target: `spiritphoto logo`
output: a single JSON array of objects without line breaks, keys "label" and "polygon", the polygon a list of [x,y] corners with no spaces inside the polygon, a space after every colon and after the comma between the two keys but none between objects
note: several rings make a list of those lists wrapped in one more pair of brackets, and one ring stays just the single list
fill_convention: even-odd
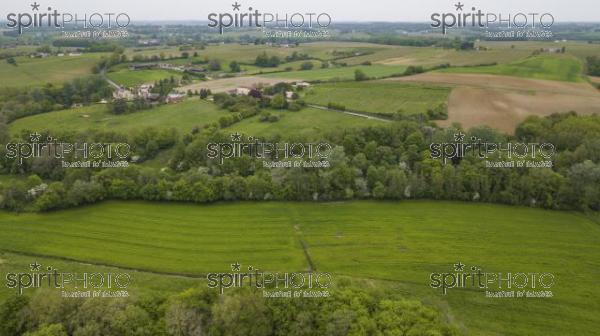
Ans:
[{"label": "spiritphoto logo", "polygon": [[29,271],[16,273],[10,272],[5,275],[6,288],[15,289],[18,295],[22,295],[26,289],[46,288],[57,289],[61,289],[61,297],[124,297],[128,296],[127,289],[131,282],[131,276],[127,273],[114,273],[82,272],[78,273],[68,272],[62,272],[50,265],[44,267],[36,261],[29,265]]},{"label": "spiritphoto logo", "polygon": [[271,28],[318,29],[325,29],[331,25],[332,19],[328,13],[321,12],[321,13],[312,12],[302,13],[297,12],[293,13],[279,13],[265,12],[250,6],[246,8],[236,1],[232,6],[231,12],[221,13],[208,13],[209,27],[218,29],[221,35],[226,28],[253,27],[264,29]]},{"label": "spiritphoto logo", "polygon": [[518,298],[543,297],[552,297],[554,293],[550,290],[555,283],[555,277],[552,273],[536,272],[485,272],[478,266],[473,265],[469,267],[460,261],[452,265],[451,271],[438,273],[436,272],[430,274],[430,287],[441,290],[442,295],[446,295],[450,289],[462,288],[463,289],[473,289],[485,291],[485,296],[491,298],[499,298],[514,297]]},{"label": "spiritphoto logo", "polygon": [[530,12],[525,13],[521,12],[511,13],[512,12],[502,13],[496,13],[484,11],[474,6],[469,7],[459,1],[454,6],[454,11],[443,13],[432,13],[430,18],[432,22],[431,28],[441,28],[443,35],[447,33],[448,29],[456,27],[489,28],[494,26],[507,28],[528,29],[534,29],[539,28],[544,29],[548,29],[554,24],[555,20],[554,16],[550,13]]},{"label": "spiritphoto logo", "polygon": [[[265,160],[263,166],[272,168],[277,167],[303,167],[308,168],[325,167],[329,167],[329,162],[324,159],[328,158],[332,150],[332,146],[328,143],[324,142],[320,143],[301,143],[279,142],[264,142],[257,138],[252,136],[248,136],[245,141],[242,133],[235,133],[230,135],[232,141],[225,143],[207,143],[207,158],[217,160],[222,164],[228,159],[237,158],[244,156]],[[265,161],[269,159],[276,161]]]},{"label": "spiritphoto logo", "polygon": [[208,287],[212,289],[218,289],[221,295],[227,289],[233,288],[250,287],[263,290],[263,297],[286,297],[290,298],[313,297],[326,297],[330,295],[328,290],[332,284],[332,277],[330,273],[316,272],[273,272],[263,271],[249,264],[244,271],[240,262],[236,262],[231,265],[231,272],[217,273],[211,273],[207,274]]},{"label": "spiritphoto logo", "polygon": [[7,28],[16,29],[20,35],[26,29],[40,27],[60,29],[73,28],[81,28],[85,29],[92,28],[117,28],[124,29],[130,24],[131,20],[128,14],[124,13],[105,12],[101,13],[97,12],[89,13],[73,13],[60,11],[50,6],[45,7],[34,1],[30,6],[30,12],[12,13],[6,14]]},{"label": "spiritphoto logo", "polygon": [[539,167],[552,167],[552,159],[555,153],[555,146],[551,143],[517,143],[507,142],[508,143],[483,142],[481,138],[471,137],[469,141],[465,141],[465,134],[461,132],[454,134],[454,142],[448,143],[430,143],[430,157],[433,159],[442,159],[444,164],[448,161],[455,163],[468,156],[486,160],[492,158],[508,159],[510,161],[486,161],[486,167],[526,167],[530,168]]},{"label": "spiritphoto logo", "polygon": [[[43,140],[41,134],[37,133],[30,134],[30,142],[26,143],[8,143],[5,146],[7,159],[17,159],[21,165],[25,159],[34,158],[47,157],[57,159],[65,159],[70,158],[88,160],[86,161],[77,161],[72,164],[63,160],[63,167],[104,167],[121,166],[127,163],[130,153],[130,146],[126,143],[96,143],[78,142],[74,143],[62,142],[50,135]],[[115,158],[120,161],[109,161]],[[108,161],[102,161],[106,158]]]}]

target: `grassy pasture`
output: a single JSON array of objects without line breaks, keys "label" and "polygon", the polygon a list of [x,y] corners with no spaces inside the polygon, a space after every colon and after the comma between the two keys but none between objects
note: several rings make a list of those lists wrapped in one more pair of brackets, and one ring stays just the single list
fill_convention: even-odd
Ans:
[{"label": "grassy pasture", "polygon": [[310,108],[306,108],[295,112],[284,110],[285,111],[270,110],[271,114],[280,116],[280,120],[274,123],[268,122],[260,122],[258,116],[242,120],[241,122],[231,125],[226,129],[234,132],[238,132],[254,136],[263,136],[280,135],[284,137],[291,136],[301,136],[310,138],[314,138],[332,131],[342,129],[350,129],[378,125],[382,125],[381,121],[364,118],[345,114],[340,112]]},{"label": "grassy pasture", "polygon": [[344,59],[343,61],[351,65],[357,65],[367,61],[378,64],[387,65],[421,65],[427,67],[448,63],[454,66],[474,65],[495,63],[506,63],[524,58],[530,55],[532,51],[517,49],[519,50],[504,49],[480,51],[476,50],[466,51],[459,51],[452,49],[446,49],[435,47],[418,47],[394,46],[394,47],[378,51],[372,54]]},{"label": "grassy pasture", "polygon": [[589,43],[582,41],[561,41],[557,42],[553,41],[487,41],[480,41],[478,44],[487,48],[491,48],[493,50],[504,50],[502,51],[510,50],[517,51],[522,50],[530,53],[535,50],[565,47],[565,53],[571,55],[575,56],[583,60],[588,56],[600,55],[600,44],[596,43]]},{"label": "grassy pasture", "polygon": [[[10,272],[26,272],[30,270],[29,265],[35,261],[44,267],[51,266],[60,272],[79,273],[100,273],[104,274],[109,273],[115,274],[126,273],[130,275],[132,280],[127,289],[132,297],[141,297],[145,295],[164,295],[175,294],[197,285],[199,281],[198,279],[149,273],[132,270],[124,270],[120,268],[70,261],[59,258],[44,257],[10,253],[0,251],[0,273],[4,275]],[[16,294],[16,289],[12,289],[2,286],[0,289],[0,303],[8,297]],[[24,289],[24,296],[33,293],[36,289]],[[60,296],[60,291],[49,290],[48,294],[55,294],[57,298]],[[76,288],[68,288],[73,291]]]},{"label": "grassy pasture", "polygon": [[490,66],[445,68],[437,71],[448,73],[471,73],[490,74],[521,77],[536,79],[553,80],[573,82],[578,82],[583,81],[582,73],[583,65],[581,61],[573,56],[551,55],[541,55],[506,64],[502,64]]},{"label": "grassy pasture", "polygon": [[389,76],[403,73],[407,66],[401,65],[388,66],[384,65],[375,64],[368,66],[365,65],[357,66],[337,67],[333,68],[317,69],[298,71],[291,71],[264,75],[267,77],[273,77],[286,78],[301,79],[309,81],[314,81],[319,80],[323,81],[330,80],[354,80],[355,70],[359,69],[364,72],[367,76],[376,78]]},{"label": "grassy pasture", "polygon": [[16,87],[20,88],[31,87],[39,87],[48,83],[57,84],[61,84],[75,78],[92,74],[92,68],[100,61],[101,57],[108,54],[96,53],[89,53],[78,56],[70,56],[66,55],[61,57],[56,56],[52,56],[44,58],[31,58],[27,56],[16,57],[17,66],[9,64],[3,59],[0,63],[0,87]]},{"label": "grassy pasture", "polygon": [[504,64],[518,61],[529,57],[535,50],[566,47],[566,55],[571,55],[585,61],[585,57],[600,54],[600,44],[592,44],[575,41],[560,42],[548,41],[480,41],[475,44],[485,48],[485,50],[458,51],[453,49],[447,49],[431,47],[388,46],[378,49],[372,49],[372,54],[348,58],[342,60],[350,65],[357,65],[367,61],[379,64],[390,65],[412,65],[433,66],[449,62],[453,66],[473,66],[493,63]]},{"label": "grassy pasture", "polygon": [[[160,56],[161,53],[168,57],[179,57],[183,52],[187,52],[190,57],[185,59],[169,60],[165,62],[176,64],[186,64],[195,61],[202,61],[206,58],[211,59],[216,59],[220,60],[223,67],[227,67],[230,61],[235,61],[245,63],[253,63],[258,55],[265,52],[270,56],[274,55],[283,58],[299,50],[295,48],[290,48],[270,47],[263,45],[245,45],[244,44],[225,44],[211,45],[207,46],[203,49],[181,51],[177,48],[166,48],[162,47],[150,48],[145,48],[138,50],[128,49],[127,53],[130,58],[136,55],[147,56],[147,57],[156,56]],[[198,57],[193,57],[193,53],[198,53]]]},{"label": "grassy pasture", "polygon": [[344,105],[348,110],[384,114],[391,114],[401,110],[408,113],[426,112],[428,108],[433,108],[446,101],[451,89],[439,86],[401,83],[378,81],[369,81],[368,83],[360,82],[345,82],[318,84],[307,90],[304,99],[309,103],[326,106],[328,103],[332,102]]},{"label": "grassy pasture", "polygon": [[171,77],[172,76],[177,79],[181,78],[182,72],[170,71],[162,69],[144,70],[134,70],[124,69],[116,71],[107,73],[107,77],[115,82],[120,85],[127,87],[131,87],[147,83],[153,83],[156,81]]},{"label": "grassy pasture", "polygon": [[59,131],[67,129],[83,131],[89,129],[97,129],[130,132],[147,127],[166,128],[174,128],[187,132],[194,126],[202,126],[211,122],[215,122],[227,112],[218,109],[214,104],[200,100],[196,97],[180,103],[164,105],[155,108],[122,115],[115,115],[108,112],[106,105],[96,105],[80,108],[63,110],[41,114],[19,119],[10,124],[10,134],[17,134],[24,129],[41,131],[42,130]]},{"label": "grassy pasture", "polygon": [[309,62],[313,64],[313,69],[319,69],[321,65],[322,61],[312,60],[302,60],[300,61],[295,61],[281,64],[277,67],[259,67],[252,65],[242,65],[242,70],[247,72],[249,74],[257,74],[275,72],[286,71],[290,68],[293,70],[301,71],[301,65],[306,62]]},{"label": "grassy pasture", "polygon": [[[365,43],[345,42],[336,42],[330,41],[325,42],[302,43],[298,46],[291,45],[287,47],[248,44],[244,45],[240,44],[226,44],[210,45],[201,50],[193,50],[187,51],[191,57],[196,51],[199,56],[186,59],[174,60],[168,62],[175,63],[189,62],[192,60],[219,59],[223,66],[234,60],[243,63],[253,63],[257,56],[265,52],[270,56],[277,56],[283,59],[294,52],[305,53],[312,57],[324,60],[340,57],[333,52],[349,52],[370,53],[392,48],[389,46]],[[146,56],[158,55],[162,52],[166,55],[178,56],[182,53],[175,48],[149,48],[142,51],[135,51],[130,50],[127,54],[132,55],[138,54]]]},{"label": "grassy pasture", "polygon": [[[219,109],[213,103],[202,101],[197,98],[192,98],[180,103],[165,105],[155,108],[122,115],[115,115],[108,112],[106,105],[96,105],[80,108],[64,110],[36,115],[19,119],[10,124],[10,133],[14,135],[20,134],[21,130],[39,131],[48,130],[58,132],[66,129],[82,131],[90,129],[111,130],[121,132],[130,132],[147,127],[164,128],[175,128],[183,132],[189,132],[193,126],[201,126],[213,122],[217,122],[220,117],[227,115],[228,111]],[[270,111],[282,118],[276,123],[260,122],[257,116],[246,119],[227,128],[227,130],[237,131],[261,136],[278,134],[285,135],[300,135],[315,136],[335,129],[346,128],[356,128],[371,125],[382,124],[378,121],[348,115],[338,112],[308,108],[296,112],[286,111]]]},{"label": "grassy pasture", "polygon": [[[600,320],[600,293],[596,283],[600,273],[600,229],[596,223],[579,214],[497,205],[423,201],[387,202],[356,201],[331,203],[241,203],[204,206],[134,202],[107,202],[92,206],[43,214],[24,214],[0,213],[0,250],[44,255],[146,270],[200,275],[209,272],[226,271],[233,262],[275,271],[302,271],[309,266],[299,241],[304,241],[316,270],[345,276],[368,278],[387,286],[393,286],[403,294],[440,307],[470,335],[593,335]],[[452,272],[452,265],[457,262],[481,267],[484,272],[547,272],[555,275],[554,297],[541,299],[527,298],[486,298],[482,291],[472,288],[454,288],[444,295],[429,286],[431,272]],[[0,255],[3,270],[11,256]],[[140,285],[151,280],[141,277]]]}]

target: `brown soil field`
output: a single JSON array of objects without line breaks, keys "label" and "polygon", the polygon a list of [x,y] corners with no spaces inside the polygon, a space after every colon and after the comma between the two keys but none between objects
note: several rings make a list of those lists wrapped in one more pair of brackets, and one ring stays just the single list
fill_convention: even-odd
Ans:
[{"label": "brown soil field", "polygon": [[246,76],[244,77],[237,77],[218,79],[210,80],[181,87],[177,90],[187,91],[189,89],[193,91],[203,89],[209,89],[214,93],[225,92],[240,87],[249,87],[247,88],[255,87],[259,85],[272,85],[281,82],[292,82],[303,81],[299,79],[266,78],[257,76]]},{"label": "brown soil field", "polygon": [[466,129],[480,125],[486,125],[508,133],[514,133],[516,125],[530,115],[538,115],[543,116],[559,112],[575,111],[580,114],[587,114],[600,113],[600,91],[596,89],[587,83],[574,83],[529,79],[504,76],[472,74],[456,74],[426,73],[418,75],[389,79],[388,80],[411,82],[443,84],[454,87],[449,97],[449,119],[437,122],[441,126],[447,126],[457,121]]},{"label": "brown soil field", "polygon": [[594,83],[600,83],[600,77],[594,76],[589,76],[590,80]]}]

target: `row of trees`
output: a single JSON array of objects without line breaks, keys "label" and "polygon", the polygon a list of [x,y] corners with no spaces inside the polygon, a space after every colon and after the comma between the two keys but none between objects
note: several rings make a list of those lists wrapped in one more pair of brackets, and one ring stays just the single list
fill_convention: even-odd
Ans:
[{"label": "row of trees", "polygon": [[0,336],[24,335],[29,336],[90,336],[94,335],[147,336],[283,336],[322,335],[338,336],[357,335],[430,335],[451,336],[459,334],[456,327],[446,322],[439,310],[425,306],[419,302],[405,299],[394,293],[381,293],[362,289],[343,278],[341,285],[330,290],[331,296],[322,298],[264,298],[261,292],[247,288],[232,290],[220,296],[216,290],[193,288],[175,295],[154,294],[125,299],[94,298],[82,300],[65,300],[47,290],[40,290],[30,298],[25,296],[9,297],[0,308]]},{"label": "row of trees", "polygon": [[274,55],[269,57],[265,52],[262,53],[257,56],[255,61],[255,65],[261,67],[275,67],[279,66],[280,63],[281,65],[281,59],[277,56]]},{"label": "row of trees", "polygon": [[[4,184],[0,192],[0,206],[9,209],[51,210],[108,199],[137,199],[200,202],[247,200],[307,200],[324,201],[346,199],[431,199],[491,202],[559,209],[600,210],[600,116],[581,116],[570,113],[543,118],[531,117],[519,126],[514,139],[486,127],[475,128],[466,133],[466,138],[474,137],[488,142],[501,143],[513,142],[554,143],[558,153],[552,158],[553,166],[544,168],[487,168],[484,160],[471,155],[445,163],[431,157],[430,143],[454,143],[455,128],[437,129],[424,117],[412,119],[412,115],[393,122],[391,126],[371,127],[358,130],[340,130],[318,138],[286,137],[288,143],[330,143],[334,147],[328,159],[331,168],[321,169],[310,168],[276,169],[264,168],[260,159],[245,156],[220,162],[208,158],[208,143],[231,143],[230,136],[212,125],[182,136],[173,131],[166,133],[156,131],[132,140],[134,151],[145,158],[153,157],[160,150],[174,146],[166,170],[134,166],[97,171],[93,169],[63,169],[53,160],[40,158],[25,160],[23,166],[5,158],[1,165],[4,173],[36,174],[46,179],[54,180],[43,193],[31,195],[28,191],[35,186],[20,181]],[[284,142],[280,136],[260,140],[272,143]],[[230,109],[237,109],[238,99],[254,99],[237,97]],[[494,161],[503,159],[496,154],[487,160]]]},{"label": "row of trees", "polygon": [[[264,88],[262,92],[256,89],[252,89],[248,95],[239,95],[223,93],[214,94],[213,98],[216,105],[233,113],[222,116],[219,120],[219,127],[223,128],[227,127],[244,119],[257,115],[263,108],[270,108],[282,110],[285,109],[292,111],[297,111],[301,109],[305,106],[305,102],[301,100],[288,101],[285,92],[293,90],[290,84],[286,83],[278,83],[278,84]],[[272,116],[264,120],[273,122],[279,119]],[[294,92],[294,98],[299,97]],[[265,95],[273,95],[270,97]]]},{"label": "row of trees", "polygon": [[591,56],[586,58],[588,74],[594,76],[600,76],[600,57],[596,56]]},{"label": "row of trees", "polygon": [[89,76],[75,79],[66,83],[62,86],[56,86],[49,84],[41,88],[28,89],[6,88],[0,90],[0,113],[4,115],[8,122],[22,117],[71,107],[74,104],[87,104],[99,101],[103,99],[108,98],[112,95],[112,88],[99,76]]}]

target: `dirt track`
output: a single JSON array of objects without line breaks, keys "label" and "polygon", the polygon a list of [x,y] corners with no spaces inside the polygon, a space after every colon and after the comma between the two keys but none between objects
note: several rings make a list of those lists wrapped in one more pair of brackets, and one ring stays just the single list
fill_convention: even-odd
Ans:
[{"label": "dirt track", "polygon": [[600,92],[587,83],[575,83],[529,79],[504,76],[469,74],[424,73],[419,75],[390,79],[396,81],[444,84],[454,87],[449,98],[449,119],[438,123],[442,126],[446,126],[458,121],[463,127],[468,128],[479,125],[487,125],[505,132],[513,133],[516,125],[530,115],[538,115],[543,116],[558,112],[576,111],[581,114],[600,113]]}]

